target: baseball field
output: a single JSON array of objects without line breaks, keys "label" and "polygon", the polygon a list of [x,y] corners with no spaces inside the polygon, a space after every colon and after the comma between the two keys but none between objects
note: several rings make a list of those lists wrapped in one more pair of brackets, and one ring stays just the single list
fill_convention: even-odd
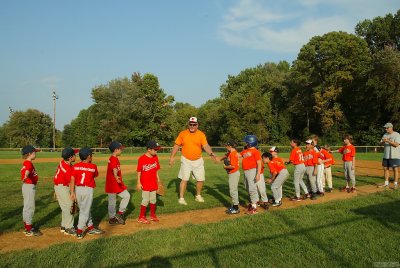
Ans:
[{"label": "baseball field", "polygon": [[[39,175],[36,197],[36,207],[34,222],[44,234],[40,237],[25,237],[22,231],[22,197],[19,176],[22,160],[17,152],[0,152],[0,232],[0,267],[212,267],[400,267],[399,249],[400,233],[400,190],[376,188],[383,182],[380,162],[382,154],[357,154],[356,170],[358,193],[340,193],[339,188],[345,185],[339,155],[335,155],[337,165],[333,168],[334,178],[334,191],[314,201],[292,202],[284,198],[282,207],[265,210],[260,207],[258,215],[244,215],[244,207],[239,215],[227,215],[223,212],[230,204],[227,176],[220,164],[216,164],[206,157],[206,181],[203,193],[205,203],[194,202],[195,183],[189,183],[186,195],[187,206],[178,205],[177,200],[179,181],[176,177],[179,167],[179,161],[172,167],[168,166],[168,154],[159,154],[161,166],[160,176],[166,187],[166,195],[158,198],[157,213],[161,222],[147,225],[137,223],[138,209],[141,199],[140,193],[135,190],[136,180],[135,168],[139,154],[124,154],[120,157],[124,181],[132,196],[127,213],[127,225],[109,226],[107,222],[107,197],[104,191],[106,169],[108,154],[95,153],[94,161],[99,167],[100,176],[97,180],[92,211],[94,222],[107,232],[103,235],[87,236],[81,240],[59,233],[61,211],[53,195],[52,177],[60,160],[58,153],[38,153],[34,164]],[[293,184],[291,176],[284,185],[284,196],[293,196]],[[242,180],[239,187],[240,201],[243,205],[248,201]],[[289,166],[289,172],[293,174],[293,168]],[[281,154],[284,159],[289,155]]]}]

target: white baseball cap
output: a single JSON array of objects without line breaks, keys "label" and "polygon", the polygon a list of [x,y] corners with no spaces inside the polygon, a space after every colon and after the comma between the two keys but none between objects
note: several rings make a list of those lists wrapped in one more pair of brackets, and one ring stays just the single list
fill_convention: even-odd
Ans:
[{"label": "white baseball cap", "polygon": [[198,123],[198,121],[197,117],[190,117],[189,119],[189,123]]},{"label": "white baseball cap", "polygon": [[391,123],[386,123],[384,126],[384,128],[393,128],[393,124]]},{"label": "white baseball cap", "polygon": [[313,141],[310,139],[309,139],[304,142],[307,144],[313,144]]}]

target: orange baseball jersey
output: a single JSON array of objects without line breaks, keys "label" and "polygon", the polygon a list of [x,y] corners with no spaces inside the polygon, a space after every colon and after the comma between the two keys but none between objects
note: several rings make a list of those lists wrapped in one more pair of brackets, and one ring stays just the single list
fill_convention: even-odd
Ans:
[{"label": "orange baseball jersey", "polygon": [[243,170],[249,170],[255,168],[257,168],[257,162],[258,160],[261,161],[261,154],[256,148],[252,147],[253,148],[246,149],[244,150],[240,153],[243,158],[242,162],[242,166]]},{"label": "orange baseball jersey", "polygon": [[237,151],[234,151],[227,153],[226,156],[229,160],[232,167],[233,165],[234,169],[230,170],[228,170],[228,174],[234,173],[235,172],[239,170],[239,160],[238,153]]},{"label": "orange baseball jersey", "polygon": [[277,156],[278,157],[274,157],[273,160],[273,161],[278,162],[282,164],[284,167],[284,162],[281,158]]},{"label": "orange baseball jersey", "polygon": [[202,131],[198,130],[196,132],[192,133],[187,129],[188,130],[181,131],[175,141],[175,144],[182,146],[182,155],[186,158],[193,161],[199,159],[202,155],[202,147],[208,144],[205,134]]},{"label": "orange baseball jersey", "polygon": [[338,150],[342,155],[342,160],[345,161],[352,161],[356,154],[355,148],[351,143],[350,145],[346,145],[342,147]]},{"label": "orange baseball jersey", "polygon": [[56,174],[53,180],[55,185],[57,185],[61,184],[65,186],[68,186],[70,182],[71,178],[72,169],[71,165],[67,162],[63,160],[59,163],[59,164],[57,168]]},{"label": "orange baseball jersey", "polygon": [[302,148],[297,147],[292,149],[289,160],[291,160],[289,161],[295,165],[302,164],[304,163],[304,158],[303,153],[301,149]]},{"label": "orange baseball jersey", "polygon": [[306,166],[316,166],[314,165],[318,164],[318,153],[313,149],[310,151],[306,151],[303,153],[304,161],[306,162],[304,162]]},{"label": "orange baseball jersey", "polygon": [[[122,180],[122,174],[120,166],[120,162],[118,158],[118,157],[111,155],[108,161],[107,172],[106,179],[105,192],[108,193],[120,193],[127,189],[125,185]],[[121,181],[121,183],[117,183],[113,170],[117,168],[117,175]]]},{"label": "orange baseball jersey", "polygon": [[85,186],[93,188],[96,186],[94,178],[98,176],[98,170],[96,165],[92,163],[89,163],[81,162],[74,165],[73,164],[72,175],[75,179],[75,185],[78,186]]},{"label": "orange baseball jersey", "polygon": [[334,161],[333,155],[328,152],[327,150],[323,149],[321,149],[320,154],[320,158],[323,160],[331,159],[331,160],[324,162],[325,169],[326,168],[327,168],[334,164],[335,164]]},{"label": "orange baseball jersey", "polygon": [[271,174],[277,173],[278,175],[281,171],[281,170],[285,169],[284,163],[278,160],[280,159],[274,158],[268,164],[269,169]]},{"label": "orange baseball jersey", "polygon": [[37,174],[32,162],[28,160],[26,160],[23,162],[23,166],[21,169],[21,180],[23,181],[25,177],[27,171],[29,171],[29,174],[24,183],[28,184],[32,184],[36,185],[38,180],[38,174]]}]

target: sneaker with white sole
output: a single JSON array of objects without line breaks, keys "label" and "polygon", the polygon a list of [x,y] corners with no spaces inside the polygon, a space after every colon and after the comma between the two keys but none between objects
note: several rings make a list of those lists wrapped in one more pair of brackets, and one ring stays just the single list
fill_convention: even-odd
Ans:
[{"label": "sneaker with white sole", "polygon": [[62,226],[61,225],[60,230],[61,233],[65,233],[66,228]]},{"label": "sneaker with white sole", "polygon": [[195,201],[203,203],[201,202],[205,202],[202,196],[201,195],[197,195],[195,198]]},{"label": "sneaker with white sole", "polygon": [[125,215],[117,213],[115,216],[115,218],[118,222],[120,224],[125,225],[125,221],[124,216]]},{"label": "sneaker with white sole", "polygon": [[87,231],[89,232],[86,232],[90,235],[104,234],[105,232],[102,230],[97,228],[93,228]]},{"label": "sneaker with white sole", "polygon": [[25,230],[24,232],[25,236],[29,237],[34,236],[42,236],[42,233],[38,230],[33,228],[29,231]]},{"label": "sneaker with white sole", "polygon": [[71,227],[73,228],[66,228],[64,232],[65,236],[66,235],[76,236],[76,232],[75,228]]},{"label": "sneaker with white sole", "polygon": [[179,204],[183,205],[187,205],[187,203],[184,198],[179,198],[178,201]]}]

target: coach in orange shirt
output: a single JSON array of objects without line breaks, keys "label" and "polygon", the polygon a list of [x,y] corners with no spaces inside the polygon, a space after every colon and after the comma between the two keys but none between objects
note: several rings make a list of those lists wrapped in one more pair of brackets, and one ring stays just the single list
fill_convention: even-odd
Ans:
[{"label": "coach in orange shirt", "polygon": [[184,194],[186,190],[188,180],[192,172],[193,178],[197,181],[196,186],[196,195],[195,200],[198,202],[204,202],[201,192],[205,178],[204,161],[202,157],[202,148],[211,156],[215,162],[216,158],[210,146],[209,146],[205,135],[202,131],[198,130],[198,121],[196,117],[190,117],[189,122],[189,128],[183,131],[181,131],[175,141],[170,158],[170,166],[174,165],[174,158],[180,147],[182,147],[181,166],[178,176],[181,180],[180,187],[180,193],[179,204],[186,205],[187,204],[184,198]]}]

